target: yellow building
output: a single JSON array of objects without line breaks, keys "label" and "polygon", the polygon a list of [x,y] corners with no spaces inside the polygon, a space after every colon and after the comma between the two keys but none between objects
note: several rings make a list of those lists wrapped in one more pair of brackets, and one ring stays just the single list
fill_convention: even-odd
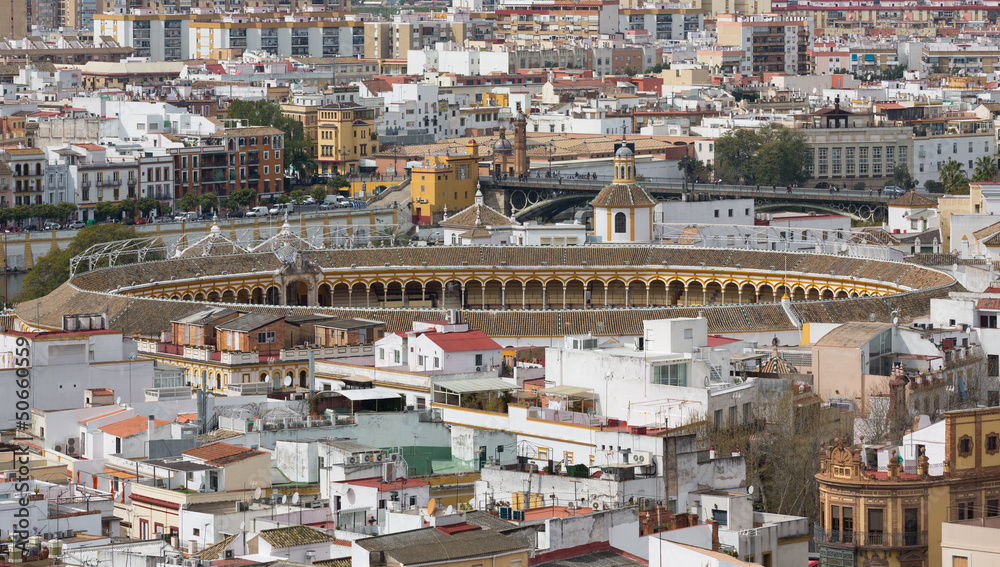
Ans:
[{"label": "yellow building", "polygon": [[921,453],[914,466],[906,466],[893,449],[885,467],[873,466],[863,449],[839,441],[836,445],[822,451],[820,472],[816,475],[822,512],[814,534],[823,564],[844,567],[870,565],[889,567],[942,567],[942,524],[951,521],[1000,516],[1000,407],[946,412],[945,420],[943,465],[931,464],[920,446],[915,447]]},{"label": "yellow building", "polygon": [[311,151],[312,157],[316,157],[318,150],[316,144],[318,140],[318,124],[319,106],[289,103],[285,103],[280,105],[282,115],[293,120],[300,122],[306,135],[314,144]]},{"label": "yellow building", "polygon": [[374,109],[352,103],[335,103],[318,109],[317,134],[317,161],[320,174],[360,174],[360,160],[373,158],[378,149],[377,138],[374,129]]},{"label": "yellow building", "polygon": [[413,210],[413,222],[417,224],[432,224],[441,220],[446,210],[459,211],[473,204],[479,177],[478,163],[479,159],[478,144],[470,139],[466,147],[466,153],[427,156],[421,165],[411,168],[411,180],[410,185]]}]

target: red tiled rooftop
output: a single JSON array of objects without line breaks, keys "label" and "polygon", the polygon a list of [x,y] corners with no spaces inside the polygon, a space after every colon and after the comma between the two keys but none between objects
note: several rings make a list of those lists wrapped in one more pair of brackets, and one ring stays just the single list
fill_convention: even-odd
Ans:
[{"label": "red tiled rooftop", "polygon": [[500,345],[481,331],[477,330],[470,331],[445,333],[431,332],[424,333],[425,336],[445,352],[460,352],[482,350],[497,350],[501,348]]},{"label": "red tiled rooftop", "polygon": [[79,421],[80,424],[86,424],[90,422],[119,413],[127,411],[123,408],[115,406],[115,409],[99,415]]},{"label": "red tiled rooftop", "polygon": [[707,340],[708,346],[713,347],[731,343],[739,341],[741,339],[737,339],[715,335],[708,335]]},{"label": "red tiled rooftop", "polygon": [[221,442],[217,442],[211,444],[182,451],[182,454],[202,460],[209,464],[222,465],[240,461],[256,456],[267,454],[266,452]]},{"label": "red tiled rooftop", "polygon": [[[99,428],[99,430],[113,436],[123,438],[147,431],[148,427],[148,418],[145,416],[135,416]],[[169,421],[158,419],[154,419],[154,427],[159,427],[170,423]]]}]

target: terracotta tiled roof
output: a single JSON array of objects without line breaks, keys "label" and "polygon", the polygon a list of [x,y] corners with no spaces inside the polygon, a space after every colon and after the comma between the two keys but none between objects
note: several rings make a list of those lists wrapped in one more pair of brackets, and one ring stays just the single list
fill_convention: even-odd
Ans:
[{"label": "terracotta tiled roof", "polygon": [[259,537],[267,542],[274,548],[282,548],[328,542],[332,542],[335,538],[317,529],[308,526],[299,525],[287,527],[259,531]]},{"label": "terracotta tiled roof", "polygon": [[618,184],[620,183],[612,183],[605,187],[594,199],[591,203],[593,207],[604,207],[608,208],[615,207],[651,207],[655,205],[655,202],[646,190],[640,185],[636,183]]},{"label": "terracotta tiled roof", "polygon": [[894,237],[891,233],[880,227],[865,227],[859,232],[850,237],[849,242],[853,243],[868,244],[895,245],[899,243],[898,239]]},{"label": "terracotta tiled roof", "polygon": [[212,560],[219,559],[223,554],[226,549],[239,535],[239,533],[235,533],[220,541],[203,549],[203,550],[196,555],[203,560]]},{"label": "terracotta tiled roof", "polygon": [[[99,428],[99,430],[113,436],[123,438],[147,431],[148,427],[148,418],[145,416],[136,416],[104,426]],[[154,419],[154,426],[158,427],[169,424],[169,421],[158,419]]]},{"label": "terracotta tiled roof", "polygon": [[976,304],[976,309],[1000,310],[1000,298],[984,298],[978,300]]},{"label": "terracotta tiled roof", "polygon": [[[478,226],[510,226],[515,223],[509,218],[498,211],[490,207],[483,204],[474,204],[451,216],[445,220],[441,221],[440,226],[450,228],[472,228]],[[476,223],[478,218],[479,224]]]},{"label": "terracotta tiled roof", "polygon": [[924,197],[911,190],[905,194],[895,199],[888,201],[887,205],[894,207],[919,208],[933,207],[937,205],[936,201]]},{"label": "terracotta tiled roof", "polygon": [[423,333],[424,336],[440,348],[445,352],[458,352],[488,350],[497,350],[501,348],[499,344],[479,330],[469,330],[471,331],[442,333],[432,332]]},{"label": "terracotta tiled roof", "polygon": [[815,344],[819,346],[848,347],[863,347],[873,337],[892,326],[888,323],[872,322],[851,322],[840,326],[820,338]]},{"label": "terracotta tiled roof", "polygon": [[182,454],[188,456],[201,460],[209,464],[220,466],[243,460],[260,455],[266,455],[266,452],[221,442],[218,442],[182,451]]}]

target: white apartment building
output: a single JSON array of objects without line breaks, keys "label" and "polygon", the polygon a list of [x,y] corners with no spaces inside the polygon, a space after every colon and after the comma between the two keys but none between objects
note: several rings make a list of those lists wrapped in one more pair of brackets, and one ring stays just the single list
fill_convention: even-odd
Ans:
[{"label": "white apartment building", "polygon": [[417,143],[430,143],[436,140],[446,128],[445,124],[448,112],[448,105],[441,103],[438,86],[425,84],[396,84],[383,97],[385,110],[377,129],[383,144],[392,143],[412,144]]},{"label": "white apartment building", "polygon": [[437,43],[433,49],[412,49],[407,51],[407,73],[413,75],[421,75],[431,69],[435,69],[438,73],[448,73],[462,75],[487,75],[493,73],[508,73],[510,69],[510,54],[506,51],[490,51],[468,50],[451,43]]},{"label": "white apartment building", "polygon": [[917,128],[913,137],[913,149],[915,156],[915,166],[911,174],[920,187],[930,180],[939,181],[942,166],[952,160],[957,161],[963,168],[967,176],[971,177],[975,169],[975,164],[978,159],[985,156],[995,161],[996,143],[996,129],[991,120],[973,119],[938,120]]},{"label": "white apartment building", "polygon": [[[140,402],[144,400],[144,389],[153,387],[153,360],[135,359],[136,350],[134,342],[124,341],[121,333],[107,329],[106,317],[102,314],[64,316],[63,331],[28,333],[9,330],[0,334],[0,351],[7,353],[0,358],[0,375],[10,384],[14,384],[17,372],[13,355],[26,340],[30,350],[31,382],[29,400],[32,407],[43,410],[67,409],[81,407],[84,403],[84,390],[106,388],[127,403]],[[8,404],[6,408],[0,409],[0,422],[13,429],[18,421],[14,404]]]},{"label": "white apartment building", "polygon": [[682,41],[688,39],[688,34],[703,29],[704,14],[695,8],[682,8],[678,5],[658,4],[650,3],[645,6],[637,9],[622,9],[619,14],[619,22],[620,30],[629,36],[639,39],[644,37],[653,42],[667,40]]}]

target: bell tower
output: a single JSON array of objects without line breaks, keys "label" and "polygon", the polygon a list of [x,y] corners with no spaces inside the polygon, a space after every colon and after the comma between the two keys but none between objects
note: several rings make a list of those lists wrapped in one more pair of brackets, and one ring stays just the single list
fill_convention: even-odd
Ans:
[{"label": "bell tower", "polygon": [[513,158],[515,175],[527,175],[530,169],[530,165],[527,152],[526,129],[527,124],[525,115],[521,108],[520,103],[517,106],[517,111],[512,122],[514,131]]}]

